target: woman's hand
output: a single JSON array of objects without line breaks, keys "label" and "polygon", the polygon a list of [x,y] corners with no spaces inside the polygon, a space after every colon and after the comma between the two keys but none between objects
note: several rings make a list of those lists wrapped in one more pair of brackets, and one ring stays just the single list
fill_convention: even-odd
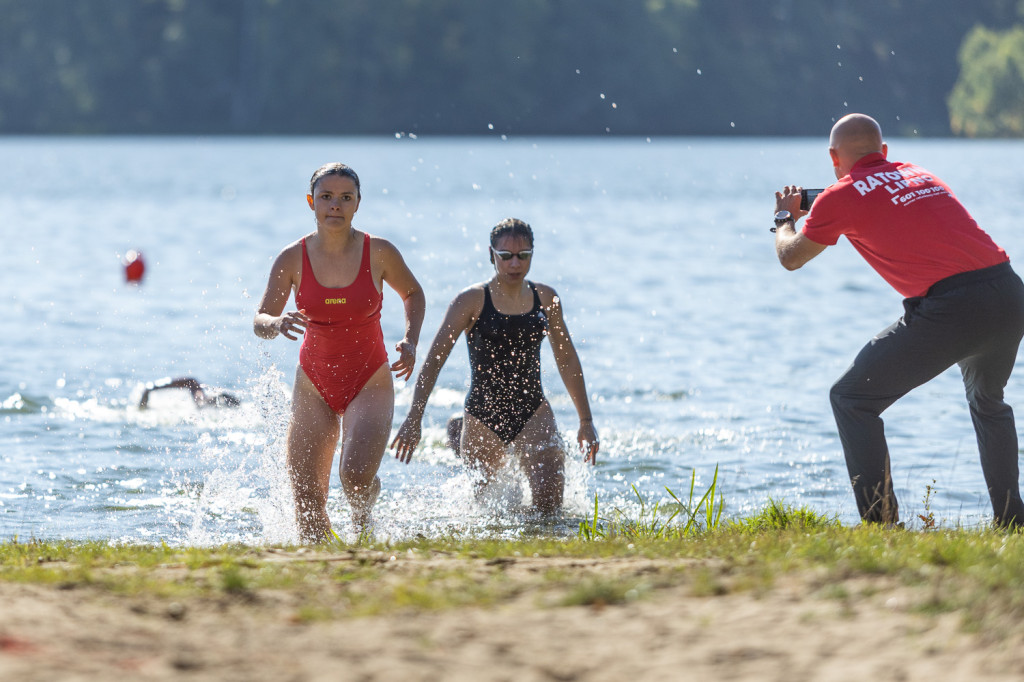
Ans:
[{"label": "woman's hand", "polygon": [[275,322],[273,326],[277,332],[292,340],[297,340],[299,336],[303,335],[308,325],[309,319],[303,311],[290,311],[280,316]]},{"label": "woman's hand", "polygon": [[416,345],[404,339],[394,346],[399,355],[399,359],[390,366],[391,371],[395,373],[397,378],[402,378],[407,381],[412,377],[415,365],[416,351]]},{"label": "woman's hand", "polygon": [[390,447],[396,450],[395,458],[404,463],[410,463],[413,452],[421,439],[421,421],[412,417],[407,417],[400,427],[397,434]]},{"label": "woman's hand", "polygon": [[587,420],[581,420],[577,436],[577,440],[581,450],[585,456],[585,461],[596,465],[596,455],[599,449],[599,438],[592,420]]}]

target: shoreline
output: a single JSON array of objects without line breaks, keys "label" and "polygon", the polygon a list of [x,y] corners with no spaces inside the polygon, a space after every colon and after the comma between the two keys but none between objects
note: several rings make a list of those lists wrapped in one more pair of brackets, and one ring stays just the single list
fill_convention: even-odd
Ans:
[{"label": "shoreline", "polygon": [[520,542],[432,542],[391,547],[169,549],[72,547],[67,557],[55,545],[0,545],[5,554],[0,569],[0,678],[101,680],[117,675],[139,680],[352,680],[657,680],[700,679],[771,680],[1011,680],[1024,674],[1024,637],[1016,575],[1023,549],[1020,537],[966,531],[925,533],[835,528],[816,532],[717,533],[682,541]]}]

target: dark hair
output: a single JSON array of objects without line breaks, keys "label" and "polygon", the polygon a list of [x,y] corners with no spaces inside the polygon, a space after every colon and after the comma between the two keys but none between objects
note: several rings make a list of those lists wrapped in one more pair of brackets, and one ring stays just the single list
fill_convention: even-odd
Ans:
[{"label": "dark hair", "polygon": [[503,237],[508,236],[517,236],[527,240],[531,248],[534,246],[534,239],[532,230],[529,224],[517,218],[506,218],[498,223],[491,231],[490,236],[490,244],[492,248],[496,246],[498,240]]},{"label": "dark hair", "polygon": [[337,175],[350,178],[355,184],[357,191],[357,197],[361,199],[361,189],[359,177],[352,168],[342,163],[335,162],[323,165],[314,172],[311,178],[309,191],[310,195],[314,194],[316,184],[324,177],[330,175]]}]

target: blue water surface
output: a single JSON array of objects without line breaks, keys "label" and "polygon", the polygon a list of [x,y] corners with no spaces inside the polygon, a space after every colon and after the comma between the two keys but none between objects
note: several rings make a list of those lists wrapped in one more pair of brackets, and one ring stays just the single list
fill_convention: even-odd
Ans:
[{"label": "blue water surface", "polygon": [[[168,543],[285,542],[296,539],[282,451],[299,344],[285,340],[261,341],[251,333],[252,317],[275,254],[315,226],[305,200],[309,175],[323,162],[341,160],[357,168],[364,192],[356,226],[396,243],[426,290],[428,307],[421,348],[424,352],[450,299],[466,285],[489,278],[486,235],[496,221],[513,215],[531,222],[537,238],[531,277],[558,289],[582,361],[602,446],[597,467],[587,467],[570,451],[565,518],[551,524],[474,499],[472,478],[443,443],[445,420],[460,409],[469,378],[462,340],[442,373],[426,414],[424,443],[409,466],[386,457],[381,470],[384,488],[377,510],[377,535],[396,538],[451,533],[569,532],[599,497],[602,510],[638,511],[635,490],[650,503],[710,485],[716,469],[727,516],[743,516],[774,500],[813,508],[852,524],[858,520],[827,398],[828,388],[867,339],[900,315],[900,300],[843,240],[799,272],[785,272],[776,261],[770,231],[774,191],[789,182],[821,187],[833,181],[825,139],[398,138],[0,138],[0,261],[8,324],[0,340],[0,538],[97,539]],[[954,368],[891,407],[886,421],[896,486],[907,521],[929,510],[947,525],[983,524],[991,514],[958,371]],[[941,176],[1015,261],[1024,256],[1021,142],[935,141],[890,139],[890,158],[913,160]],[[150,411],[135,407],[145,381],[186,374],[239,394],[244,405],[234,410],[197,410],[184,392],[155,394]],[[544,384],[567,442],[574,443],[577,421],[548,349],[544,349]],[[400,299],[386,292],[382,324],[389,349],[403,333]],[[120,260],[129,249],[142,250],[148,267],[142,286],[126,285]],[[349,532],[346,506],[335,484],[329,509],[340,533]],[[1016,372],[1006,390],[1012,404],[1024,401],[1024,372]],[[411,385],[397,386],[395,427],[408,409]],[[511,471],[506,494],[520,501],[521,477]]]}]

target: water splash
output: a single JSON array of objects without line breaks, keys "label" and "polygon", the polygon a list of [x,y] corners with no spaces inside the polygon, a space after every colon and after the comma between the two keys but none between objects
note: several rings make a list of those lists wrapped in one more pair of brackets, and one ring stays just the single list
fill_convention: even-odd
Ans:
[{"label": "water splash", "polygon": [[296,542],[298,537],[294,516],[294,504],[285,466],[285,459],[289,405],[289,391],[276,365],[263,363],[266,367],[250,380],[247,391],[251,404],[247,429],[231,430],[220,434],[204,433],[198,443],[202,481],[185,539],[187,544],[210,545],[229,542],[286,544]]}]

